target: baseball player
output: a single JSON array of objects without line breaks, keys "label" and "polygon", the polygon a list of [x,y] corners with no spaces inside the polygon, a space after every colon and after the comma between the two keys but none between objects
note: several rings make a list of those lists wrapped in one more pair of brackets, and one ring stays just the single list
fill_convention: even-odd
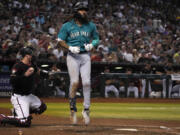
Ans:
[{"label": "baseball player", "polygon": [[88,20],[88,5],[82,2],[77,2],[74,6],[74,11],[72,19],[65,23],[63,25],[60,30],[58,34],[58,38],[59,44],[63,47],[68,49],[69,51],[67,55],[67,65],[68,71],[70,78],[69,99],[70,105],[70,109],[72,124],[77,124],[77,119],[76,114],[77,110],[76,105],[76,92],[78,87],[79,79],[79,74],[81,75],[83,88],[84,104],[83,102],[84,108],[82,112],[85,124],[88,125],[90,122],[89,112],[90,104],[91,82],[90,84],[91,70],[91,64],[90,51],[91,51],[93,47],[97,46],[99,42],[99,36],[96,27],[94,23]]},{"label": "baseball player", "polygon": [[22,58],[22,59],[13,66],[10,81],[11,82],[13,89],[11,98],[11,102],[13,106],[13,111],[14,116],[6,116],[1,114],[0,117],[0,124],[9,124],[17,126],[26,127],[30,127],[31,123],[32,116],[30,115],[33,113],[38,114],[42,114],[46,109],[47,108],[45,103],[44,103],[36,96],[32,94],[32,90],[35,82],[34,81],[34,77],[35,75],[38,71],[37,67],[31,63],[33,52],[32,48],[26,47],[28,48],[22,48],[19,53]]}]

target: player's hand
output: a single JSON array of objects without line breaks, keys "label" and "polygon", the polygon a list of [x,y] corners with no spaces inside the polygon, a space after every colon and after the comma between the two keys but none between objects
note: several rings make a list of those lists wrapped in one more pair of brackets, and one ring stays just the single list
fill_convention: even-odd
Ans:
[{"label": "player's hand", "polygon": [[77,54],[80,52],[80,47],[74,46],[70,46],[69,49],[72,53]]},{"label": "player's hand", "polygon": [[85,47],[86,52],[87,51],[91,51],[93,47],[93,45],[91,44],[86,44],[84,45]]},{"label": "player's hand", "polygon": [[29,68],[28,68],[24,75],[27,77],[34,73],[34,69],[35,68],[31,67]]}]

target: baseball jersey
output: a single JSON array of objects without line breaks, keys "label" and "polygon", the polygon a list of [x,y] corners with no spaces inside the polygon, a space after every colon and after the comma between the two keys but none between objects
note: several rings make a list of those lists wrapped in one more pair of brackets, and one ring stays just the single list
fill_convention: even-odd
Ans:
[{"label": "baseball jersey", "polygon": [[10,81],[11,82],[13,89],[13,93],[24,95],[28,95],[28,94],[32,93],[32,89],[34,85],[34,76],[37,71],[37,68],[34,67],[34,69],[35,69],[33,74],[29,76],[28,77],[24,76],[24,74],[27,70],[29,68],[33,66],[31,65],[27,65],[21,62],[16,63],[14,66],[13,65]]},{"label": "baseball jersey", "polygon": [[76,21],[72,20],[70,21],[65,23],[62,27],[58,34],[58,39],[63,40],[70,46],[79,46],[81,52],[85,51],[84,44],[87,44],[91,42],[93,46],[96,46],[99,42],[99,37],[95,24],[92,22],[86,23],[88,24],[83,24],[82,26],[78,26],[75,22]]}]

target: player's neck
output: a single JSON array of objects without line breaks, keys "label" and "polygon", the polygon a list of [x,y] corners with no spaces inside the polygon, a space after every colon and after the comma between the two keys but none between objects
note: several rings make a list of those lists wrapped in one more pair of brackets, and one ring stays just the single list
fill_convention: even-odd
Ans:
[{"label": "player's neck", "polygon": [[24,58],[20,61],[23,63],[27,65],[31,65],[31,64],[27,58]]},{"label": "player's neck", "polygon": [[75,19],[75,23],[79,26],[82,26],[82,23],[80,21],[76,20]]}]

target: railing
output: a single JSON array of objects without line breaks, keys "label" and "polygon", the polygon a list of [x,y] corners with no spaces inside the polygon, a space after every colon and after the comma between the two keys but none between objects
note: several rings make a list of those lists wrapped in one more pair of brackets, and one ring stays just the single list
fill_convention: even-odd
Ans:
[{"label": "railing", "polygon": [[[166,75],[164,74],[160,75],[156,74],[140,74],[132,73],[134,74],[118,73],[101,73],[100,76],[101,79],[100,80],[101,83],[100,84],[101,86],[100,95],[104,97],[105,84],[105,80],[108,79],[117,79],[121,78],[122,79],[126,79],[125,84],[125,97],[127,97],[127,91],[128,83],[128,79],[146,79],[146,83],[147,85],[149,80],[162,79],[160,80],[166,79],[166,98],[169,98],[169,80],[171,77],[170,75]],[[60,72],[56,73],[53,74],[59,74],[61,76],[65,76],[67,75],[68,77],[68,73],[66,72]],[[145,96],[147,98],[149,97],[148,88],[150,87],[146,87]]]},{"label": "railing", "polygon": [[[162,79],[160,80],[166,79],[166,98],[169,98],[169,94],[168,96],[169,90],[169,81],[171,78],[171,76],[169,75],[164,75],[166,74],[161,75],[155,74],[140,74],[132,73],[134,74],[118,73],[102,73],[99,75],[100,81],[100,95],[104,97],[105,83],[106,79],[125,79],[125,97],[127,97],[127,90],[128,84],[128,80],[133,78],[136,79],[146,79],[146,84],[148,84],[148,81],[154,79]],[[49,75],[58,75],[65,78],[65,81],[67,85],[66,88],[66,97],[68,97],[69,81],[69,77],[68,72],[49,72]],[[3,78],[4,74],[6,75],[6,78],[4,79],[8,79],[7,75],[10,73],[8,73],[0,73],[1,80]],[[146,87],[145,96],[147,98],[149,97],[148,88],[150,87]],[[4,90],[0,89],[0,92],[5,92]],[[8,85],[6,80],[5,84],[6,83],[5,85],[9,86],[9,83]],[[46,87],[42,87],[44,92],[45,89],[44,88]],[[1,85],[4,85],[2,80]],[[45,88],[48,90],[50,89]],[[9,92],[9,90],[6,91]],[[42,79],[44,80],[43,77]],[[47,94],[46,96],[48,96]]]},{"label": "railing", "polygon": [[[148,85],[149,80],[156,79],[162,79],[160,80],[166,79],[166,98],[169,98],[169,79],[172,77],[169,75],[164,75],[166,74],[161,75],[155,74],[140,74],[132,73],[134,74],[118,73],[102,73],[101,76],[102,80],[101,78],[101,95],[104,95],[105,84],[105,80],[108,79],[116,78],[117,79],[121,78],[122,79],[126,79],[125,84],[125,97],[127,97],[127,91],[128,83],[128,79],[146,79],[146,85]],[[148,94],[149,89],[150,88],[146,86],[145,97],[148,98],[149,96],[149,92]]]}]

